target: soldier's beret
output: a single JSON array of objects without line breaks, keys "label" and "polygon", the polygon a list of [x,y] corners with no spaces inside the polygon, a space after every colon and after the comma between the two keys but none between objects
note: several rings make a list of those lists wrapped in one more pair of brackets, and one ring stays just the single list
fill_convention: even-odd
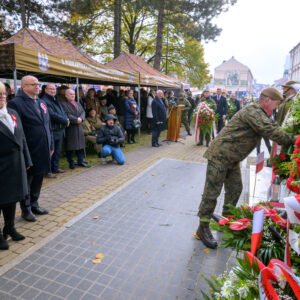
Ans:
[{"label": "soldier's beret", "polygon": [[287,88],[293,88],[292,85],[297,84],[299,84],[299,82],[292,80],[287,82],[283,85],[282,86],[282,87]]},{"label": "soldier's beret", "polygon": [[274,100],[279,100],[283,101],[284,99],[281,93],[275,88],[269,87],[271,88],[268,88],[264,89],[261,93],[262,96],[269,97],[270,99],[276,101]]}]

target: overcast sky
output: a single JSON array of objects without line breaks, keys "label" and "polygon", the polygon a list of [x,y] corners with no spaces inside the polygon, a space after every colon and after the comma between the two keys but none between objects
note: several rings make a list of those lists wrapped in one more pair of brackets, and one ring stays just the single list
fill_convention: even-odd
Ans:
[{"label": "overcast sky", "polygon": [[224,13],[215,19],[217,25],[223,29],[216,42],[211,42],[204,44],[205,50],[205,59],[209,64],[212,75],[215,67],[221,64],[223,60],[227,60],[233,56],[239,61],[249,67],[258,83],[263,83],[272,84],[274,80],[281,78],[283,73],[286,58],[290,50],[300,42],[300,0],[238,0],[234,6],[230,7],[229,11]]}]

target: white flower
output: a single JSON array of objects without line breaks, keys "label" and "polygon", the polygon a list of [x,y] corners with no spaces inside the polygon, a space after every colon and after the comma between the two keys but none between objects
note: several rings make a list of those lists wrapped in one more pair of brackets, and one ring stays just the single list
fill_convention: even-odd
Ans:
[{"label": "white flower", "polygon": [[233,295],[232,293],[231,295],[232,288],[229,286],[224,284],[221,290],[221,296],[226,299],[231,299]]},{"label": "white flower", "polygon": [[241,287],[237,289],[237,291],[241,298],[243,299],[247,297],[249,291],[248,287],[244,286],[245,287]]}]

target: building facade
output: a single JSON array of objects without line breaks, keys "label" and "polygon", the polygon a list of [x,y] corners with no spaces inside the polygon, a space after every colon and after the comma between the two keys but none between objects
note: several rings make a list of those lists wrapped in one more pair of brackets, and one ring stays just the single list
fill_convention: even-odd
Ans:
[{"label": "building facade", "polygon": [[291,80],[300,81],[300,43],[298,43],[290,52],[290,78]]},{"label": "building facade", "polygon": [[251,70],[245,65],[236,60],[233,56],[232,58],[224,62],[219,66],[215,68],[213,86],[214,84],[214,88],[221,88],[228,93],[236,93],[238,97],[252,96],[253,81],[254,79]]}]

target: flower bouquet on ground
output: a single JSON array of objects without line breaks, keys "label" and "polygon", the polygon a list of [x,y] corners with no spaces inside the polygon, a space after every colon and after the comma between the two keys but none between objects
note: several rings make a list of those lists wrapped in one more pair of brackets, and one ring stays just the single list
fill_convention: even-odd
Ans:
[{"label": "flower bouquet on ground", "polygon": [[195,119],[196,117],[195,124],[195,141],[197,141],[199,129],[202,131],[204,137],[207,134],[211,134],[213,129],[214,123],[215,122],[217,117],[214,113],[213,108],[212,110],[206,102],[200,102],[200,103],[196,109],[195,114]]}]

